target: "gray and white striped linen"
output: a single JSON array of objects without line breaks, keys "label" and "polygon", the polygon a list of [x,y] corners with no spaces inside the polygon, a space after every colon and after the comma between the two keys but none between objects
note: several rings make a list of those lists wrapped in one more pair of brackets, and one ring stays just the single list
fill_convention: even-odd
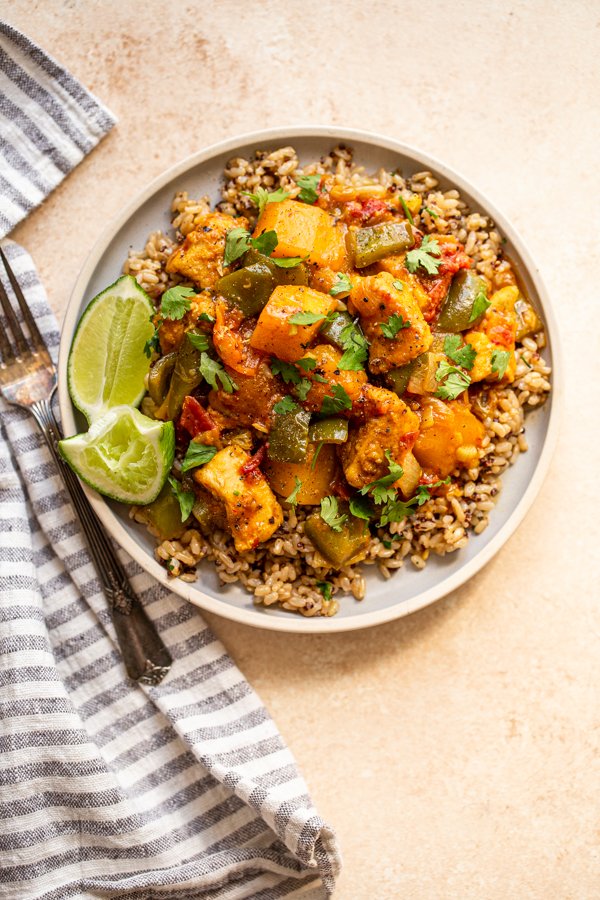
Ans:
[{"label": "gray and white striped linen", "polygon": [[[70,897],[162,898],[273,898],[291,895],[326,897],[332,892],[340,862],[333,834],[315,811],[292,757],[263,704],[192,605],[174,596],[123,555],[131,582],[174,657],[172,671],[159,687],[141,686],[128,680],[119,654],[109,612],[70,505],[43,439],[31,417],[0,399],[0,847],[0,897],[63,900]],[[60,336],[28,253],[7,240],[3,246],[26,293],[38,324],[54,355]]]},{"label": "gray and white striped linen", "polygon": [[0,20],[0,237],[4,236],[48,195],[114,125],[115,119],[109,111],[63,68],[24,35],[8,24]]}]

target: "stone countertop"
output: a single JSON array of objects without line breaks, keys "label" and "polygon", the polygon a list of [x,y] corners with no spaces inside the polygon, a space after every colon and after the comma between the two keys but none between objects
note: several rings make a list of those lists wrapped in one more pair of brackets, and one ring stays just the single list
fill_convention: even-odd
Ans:
[{"label": "stone countertop", "polygon": [[156,0],[45,0],[12,0],[5,16],[63,63],[118,115],[119,126],[12,236],[32,252],[57,314],[63,313],[76,275],[104,224],[152,178],[187,154],[228,136],[269,126],[312,122],[366,128],[414,144],[468,175],[514,222],[539,264],[557,312],[567,371],[561,441],[544,488],[522,526],[485,570],[448,598],[410,617],[359,633],[307,637],[255,630],[212,616],[210,622],[266,703],[297,758],[320,812],[337,828],[346,863],[336,896],[348,900],[507,900],[592,900],[600,884],[599,818],[600,632],[597,498],[599,345],[595,273],[600,267],[598,239],[599,28],[597,3],[578,0],[564,5],[536,0],[497,4],[462,0],[424,4],[349,0],[343,5],[301,0],[165,4]]}]

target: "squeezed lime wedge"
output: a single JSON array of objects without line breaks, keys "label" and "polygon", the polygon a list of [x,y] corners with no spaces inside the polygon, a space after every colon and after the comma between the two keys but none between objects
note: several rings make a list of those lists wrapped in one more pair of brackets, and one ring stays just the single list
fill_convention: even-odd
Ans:
[{"label": "squeezed lime wedge", "polygon": [[118,406],[109,410],[92,424],[88,432],[59,441],[59,450],[62,456],[81,479],[100,493],[115,500],[131,504],[144,505],[153,501],[161,491],[173,463],[175,447],[174,423],[152,420],[129,406]]},{"label": "squeezed lime wedge", "polygon": [[74,404],[86,417],[90,423],[101,416],[110,408],[121,405],[139,406],[145,392],[145,378],[149,370],[150,360],[144,351],[145,344],[154,335],[154,327],[150,319],[155,310],[151,300],[132,276],[125,275],[95,297],[87,307],[80,321],[72,342],[68,363],[68,382],[70,394]]}]

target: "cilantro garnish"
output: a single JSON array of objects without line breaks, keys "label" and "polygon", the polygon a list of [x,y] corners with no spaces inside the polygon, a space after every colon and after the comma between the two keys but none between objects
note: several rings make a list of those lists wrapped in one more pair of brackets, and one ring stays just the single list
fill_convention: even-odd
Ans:
[{"label": "cilantro garnish", "polygon": [[187,337],[192,346],[199,351],[204,352],[209,349],[209,341],[207,335],[190,332],[187,332]]},{"label": "cilantro garnish", "polygon": [[321,499],[320,510],[320,515],[324,522],[333,530],[341,533],[343,524],[347,521],[347,514],[339,514],[338,501],[336,497],[331,495]]},{"label": "cilantro garnish", "polygon": [[314,204],[319,197],[318,187],[321,179],[321,175],[316,174],[314,175],[303,176],[297,179],[297,184],[301,189],[297,199],[308,204]]},{"label": "cilantro garnish", "polygon": [[402,316],[402,315],[394,313],[388,319],[387,323],[379,323],[384,336],[388,339],[394,339],[400,331],[411,327],[410,321],[405,321]]},{"label": "cilantro garnish", "polygon": [[160,312],[164,318],[174,320],[179,320],[191,309],[190,297],[195,295],[196,291],[190,287],[178,285],[168,289],[163,294],[161,300]]},{"label": "cilantro garnish", "polygon": [[295,325],[312,325],[325,319],[326,315],[307,311],[303,311],[294,314],[288,319],[289,323]]},{"label": "cilantro garnish", "polygon": [[372,499],[377,504],[385,503],[394,499],[396,495],[396,489],[391,487],[403,474],[403,470],[402,466],[395,462],[392,458],[389,450],[385,450],[385,454],[389,467],[389,474],[382,477],[362,488],[359,492],[363,496],[371,492]]},{"label": "cilantro garnish", "polygon": [[296,402],[290,396],[286,396],[281,400],[274,405],[273,410],[276,414],[281,415],[287,414],[293,412],[298,409]]},{"label": "cilantro garnish", "polygon": [[322,441],[318,443],[314,456],[311,463],[311,470],[313,470],[314,471],[318,457],[324,444],[324,441]]},{"label": "cilantro garnish", "polygon": [[280,188],[272,192],[268,192],[264,187],[258,187],[255,193],[247,191],[241,191],[242,194],[249,197],[255,204],[258,208],[260,216],[262,214],[267,204],[274,202],[280,202],[289,197],[289,193]]},{"label": "cilantro garnish", "polygon": [[215,389],[219,389],[219,381],[222,388],[226,393],[232,393],[237,390],[237,386],[233,380],[226,372],[222,364],[209,356],[206,352],[202,352],[200,358],[199,371],[207,382]]},{"label": "cilantro garnish", "polygon": [[329,582],[321,581],[317,581],[316,585],[326,601],[330,601],[332,597],[332,586]]},{"label": "cilantro garnish", "polygon": [[286,384],[290,383],[295,384],[299,382],[301,377],[295,366],[291,364],[273,357],[271,363],[271,372],[275,375],[280,375]]},{"label": "cilantro garnish", "polygon": [[487,299],[484,292],[480,291],[477,295],[473,304],[472,311],[467,324],[470,324],[480,317],[488,309],[491,304]]},{"label": "cilantro garnish", "polygon": [[451,400],[455,399],[471,384],[471,380],[468,374],[463,370],[442,361],[438,366],[435,377],[438,382],[443,382],[435,393],[435,396],[445,400]]},{"label": "cilantro garnish", "polygon": [[382,510],[380,519],[378,523],[378,527],[382,527],[393,522],[398,522],[414,513],[415,509],[416,498],[414,496],[410,501],[405,501],[394,499],[389,500],[385,505]]},{"label": "cilantro garnish", "polygon": [[494,350],[491,357],[492,369],[492,373],[496,373],[499,381],[504,376],[510,359],[510,351]]},{"label": "cilantro garnish", "polygon": [[295,476],[295,486],[294,488],[288,497],[286,497],[286,502],[295,507],[298,501],[298,494],[302,486],[302,483],[298,476]]},{"label": "cilantro garnish", "polygon": [[344,388],[340,385],[333,386],[333,396],[326,395],[323,400],[320,413],[325,416],[335,415],[344,410],[352,408],[352,402]]},{"label": "cilantro garnish", "polygon": [[369,500],[365,497],[356,495],[350,499],[349,504],[350,511],[354,517],[368,520],[372,517],[373,511]]},{"label": "cilantro garnish", "polygon": [[312,382],[306,378],[302,378],[297,384],[294,389],[296,395],[300,401],[305,401],[308,394],[312,386]]},{"label": "cilantro garnish", "polygon": [[411,212],[403,196],[400,193],[399,198],[402,206],[406,217],[412,226],[414,224],[414,220]]},{"label": "cilantro garnish", "polygon": [[189,445],[181,466],[183,473],[193,468],[206,464],[214,457],[217,452],[217,448],[210,445],[206,445],[192,441]]},{"label": "cilantro garnish", "polygon": [[205,312],[202,312],[198,317],[198,322],[206,322],[212,324],[215,322],[215,317]]},{"label": "cilantro garnish", "polygon": [[354,322],[344,326],[340,333],[339,340],[344,350],[344,352],[338,364],[339,370],[352,371],[357,371],[363,369],[368,355],[369,344],[357,323]]},{"label": "cilantro garnish", "polygon": [[469,370],[472,369],[477,353],[473,346],[467,343],[461,346],[461,337],[456,334],[446,336],[444,343],[444,352],[449,358],[459,366]]},{"label": "cilantro garnish", "polygon": [[158,352],[160,348],[159,339],[159,335],[158,330],[156,327],[154,333],[148,340],[145,344],[143,350],[145,355],[150,359],[154,351]]},{"label": "cilantro garnish", "polygon": [[309,257],[292,257],[278,258],[270,257],[271,261],[277,266],[281,268],[292,268],[297,266]]},{"label": "cilantro garnish", "polygon": [[256,238],[252,237],[249,231],[240,227],[236,227],[228,232],[226,238],[224,254],[224,264],[228,266],[243,255],[251,247],[267,256],[271,254],[276,247],[278,242],[276,232],[272,230],[264,232]]},{"label": "cilantro garnish", "polygon": [[435,219],[439,218],[439,214],[429,207],[428,206],[424,207],[424,212],[427,212],[431,217]]},{"label": "cilantro garnish", "polygon": [[300,367],[305,371],[311,371],[315,368],[317,364],[316,360],[312,357],[305,357],[297,360],[296,365]]},{"label": "cilantro garnish", "polygon": [[406,255],[405,261],[407,269],[413,274],[420,266],[429,274],[437,274],[442,261],[433,257],[440,257],[441,251],[437,240],[429,235],[425,235],[420,247],[409,251]]},{"label": "cilantro garnish", "polygon": [[330,295],[336,297],[341,295],[350,293],[352,286],[350,279],[346,273],[337,273],[337,280],[329,291]]},{"label": "cilantro garnish", "polygon": [[430,491],[437,488],[450,483],[451,480],[449,475],[445,479],[437,481],[431,484],[419,484],[417,487],[417,491],[415,499],[419,507],[432,498]]},{"label": "cilantro garnish", "polygon": [[168,481],[171,486],[180,507],[181,521],[184,522],[188,519],[190,515],[195,502],[195,496],[194,492],[184,491],[179,482],[172,476],[168,476]]}]

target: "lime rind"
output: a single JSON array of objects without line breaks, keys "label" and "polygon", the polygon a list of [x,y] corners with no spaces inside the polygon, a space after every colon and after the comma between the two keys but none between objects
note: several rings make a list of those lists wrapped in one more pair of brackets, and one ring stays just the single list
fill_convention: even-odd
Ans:
[{"label": "lime rind", "polygon": [[62,456],[81,479],[101,494],[115,500],[130,504],[145,505],[155,500],[162,488],[173,463],[175,450],[175,432],[173,423],[152,420],[130,406],[117,406],[109,410],[92,424],[88,432],[59,441],[59,450]]},{"label": "lime rind", "polygon": [[104,415],[107,409],[120,405],[138,406],[145,394],[145,380],[151,362],[144,352],[144,344],[155,334],[151,318],[155,311],[152,301],[132,276],[126,274],[97,295],[87,307],[78,325],[72,342],[67,369],[69,391],[74,404],[85,416],[89,423]]}]

